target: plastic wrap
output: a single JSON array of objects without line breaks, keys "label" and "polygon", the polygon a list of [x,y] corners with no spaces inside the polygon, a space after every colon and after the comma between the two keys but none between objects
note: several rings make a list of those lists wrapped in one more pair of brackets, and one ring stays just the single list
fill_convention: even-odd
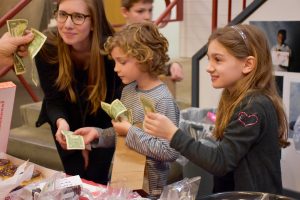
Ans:
[{"label": "plastic wrap", "polygon": [[196,176],[198,177],[189,178],[185,178],[182,180],[169,185],[165,186],[161,195],[160,200],[195,200],[197,195],[198,190],[201,178],[200,176]]}]

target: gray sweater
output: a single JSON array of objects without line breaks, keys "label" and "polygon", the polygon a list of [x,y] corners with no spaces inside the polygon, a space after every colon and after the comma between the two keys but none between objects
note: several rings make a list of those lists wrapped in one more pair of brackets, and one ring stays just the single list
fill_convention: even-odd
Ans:
[{"label": "gray sweater", "polygon": [[211,147],[195,140],[183,132],[179,129],[175,134],[170,142],[170,146],[174,148],[197,165],[203,168],[215,176],[214,192],[223,192],[227,190],[238,191],[257,191],[278,194],[282,194],[281,165],[280,167],[281,152],[279,144],[277,116],[276,111],[273,104],[269,98],[263,95],[256,95],[245,98],[241,104],[235,111],[225,131],[223,139],[218,143],[216,147]]}]

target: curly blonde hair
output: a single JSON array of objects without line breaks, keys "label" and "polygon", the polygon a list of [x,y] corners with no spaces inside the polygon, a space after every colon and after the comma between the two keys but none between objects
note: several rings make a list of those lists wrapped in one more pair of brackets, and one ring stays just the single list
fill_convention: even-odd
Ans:
[{"label": "curly blonde hair", "polygon": [[168,42],[166,38],[159,32],[157,27],[153,23],[149,22],[143,22],[129,25],[122,30],[114,34],[114,36],[109,37],[104,45],[104,49],[105,53],[110,55],[112,51],[115,47],[121,48],[127,56],[130,56],[136,59],[141,65],[141,71],[148,72],[152,76],[157,76],[161,74],[165,74],[167,70],[166,66],[166,62],[170,61],[167,53],[168,49]]}]

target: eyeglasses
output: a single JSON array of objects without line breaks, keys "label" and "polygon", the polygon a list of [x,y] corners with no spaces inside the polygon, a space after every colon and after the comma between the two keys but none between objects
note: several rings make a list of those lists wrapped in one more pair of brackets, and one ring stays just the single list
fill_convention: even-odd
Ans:
[{"label": "eyeglasses", "polygon": [[86,21],[84,20],[88,17],[90,17],[90,15],[86,15],[81,13],[72,13],[70,14],[64,11],[56,11],[55,13],[55,17],[57,21],[57,22],[62,23],[64,23],[67,19],[70,16],[73,23],[77,25],[81,25]]}]

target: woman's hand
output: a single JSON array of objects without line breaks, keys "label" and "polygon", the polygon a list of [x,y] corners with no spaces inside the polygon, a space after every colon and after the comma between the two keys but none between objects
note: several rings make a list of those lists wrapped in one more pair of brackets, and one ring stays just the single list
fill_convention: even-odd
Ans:
[{"label": "woman's hand", "polygon": [[157,137],[166,139],[170,141],[177,130],[178,128],[174,125],[170,119],[163,115],[159,113],[153,113],[149,112],[145,117],[144,122],[144,131],[149,134]]},{"label": "woman's hand", "polygon": [[121,122],[112,120],[112,124],[115,131],[118,135],[122,136],[126,136],[130,127],[131,127],[131,124],[127,121],[124,120],[122,121]]},{"label": "woman's hand", "polygon": [[61,118],[60,118],[58,119],[57,119],[56,123],[57,127],[57,131],[55,135],[55,137],[57,141],[60,145],[62,148],[66,150],[67,148],[67,146],[65,138],[61,132],[63,130],[69,131],[70,130],[69,125],[65,119]]},{"label": "woman's hand", "polygon": [[183,71],[182,67],[180,63],[174,62],[173,64],[172,62],[169,70],[170,70],[171,79],[174,81],[182,81],[184,77]]},{"label": "woman's hand", "polygon": [[92,127],[85,127],[83,128],[78,129],[73,133],[75,134],[83,136],[84,141],[86,145],[89,144],[94,140],[99,138],[99,134],[96,128]]}]

